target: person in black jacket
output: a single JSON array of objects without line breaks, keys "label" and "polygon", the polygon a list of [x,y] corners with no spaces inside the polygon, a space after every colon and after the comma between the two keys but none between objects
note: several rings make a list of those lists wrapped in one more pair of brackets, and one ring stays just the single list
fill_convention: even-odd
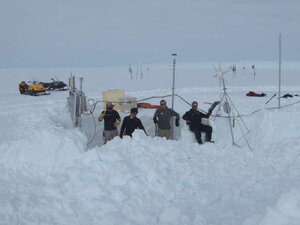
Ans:
[{"label": "person in black jacket", "polygon": [[209,118],[214,108],[220,102],[217,102],[213,103],[211,107],[209,108],[208,113],[204,114],[197,110],[198,106],[198,104],[195,100],[192,104],[192,108],[184,114],[182,118],[187,122],[191,131],[194,132],[196,139],[199,144],[202,144],[201,133],[201,132],[205,132],[206,134],[205,138],[207,142],[211,142],[212,131],[212,127],[207,125],[202,124],[202,118]]},{"label": "person in black jacket", "polygon": [[128,136],[132,137],[132,134],[137,128],[140,129],[144,130],[145,134],[147,135],[147,134],[143,125],[140,119],[136,117],[137,113],[138,113],[138,109],[136,108],[132,108],[130,111],[130,115],[125,117],[122,124],[120,134],[120,138],[122,138],[124,136]]},{"label": "person in black jacket", "polygon": [[102,111],[102,112],[99,117],[98,120],[101,121],[104,119],[104,130],[103,134],[104,138],[104,144],[108,143],[106,142],[110,140],[111,140],[115,137],[119,135],[118,134],[117,126],[120,124],[121,120],[119,113],[115,110],[113,109],[114,105],[110,102],[107,102],[106,105],[106,110]]}]

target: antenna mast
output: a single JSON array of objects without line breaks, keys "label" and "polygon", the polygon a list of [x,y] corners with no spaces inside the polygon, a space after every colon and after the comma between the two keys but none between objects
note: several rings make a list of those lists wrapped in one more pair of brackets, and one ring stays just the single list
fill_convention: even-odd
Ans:
[{"label": "antenna mast", "polygon": [[279,33],[279,83],[278,98],[278,108],[282,107],[281,106],[280,98],[281,94],[281,33]]},{"label": "antenna mast", "polygon": [[174,96],[175,82],[175,72],[176,58],[177,54],[174,53],[172,54],[173,58],[173,75],[172,90],[172,108],[174,111]]}]

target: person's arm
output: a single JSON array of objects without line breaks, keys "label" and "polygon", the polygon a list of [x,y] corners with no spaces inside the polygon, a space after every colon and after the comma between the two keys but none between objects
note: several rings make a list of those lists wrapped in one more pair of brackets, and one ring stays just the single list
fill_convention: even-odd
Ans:
[{"label": "person's arm", "polygon": [[215,101],[211,106],[209,109],[207,114],[209,114],[209,116],[210,116],[215,107],[219,104],[220,104],[220,101]]},{"label": "person's arm", "polygon": [[116,110],[115,112],[116,116],[116,120],[113,124],[115,128],[116,127],[121,123],[121,119],[119,114]]},{"label": "person's arm", "polygon": [[140,119],[137,118],[137,126],[138,128],[143,130],[147,136],[148,136],[148,135]]},{"label": "person's arm", "polygon": [[178,128],[179,124],[180,117],[178,113],[171,109],[171,116],[175,116],[176,117],[175,122],[175,124]]},{"label": "person's arm", "polygon": [[175,116],[177,120],[178,119],[179,121],[180,117],[179,114],[173,110],[171,109],[170,108],[171,112],[171,116]]},{"label": "person's arm", "polygon": [[123,137],[123,133],[124,133],[127,121],[127,117],[125,117],[122,124],[120,132],[120,135],[119,135],[121,139]]},{"label": "person's arm", "polygon": [[189,126],[190,124],[190,117],[191,111],[187,111],[183,116],[183,118],[182,116],[183,120],[186,120],[186,122]]},{"label": "person's arm", "polygon": [[205,114],[201,112],[199,112],[201,117],[204,118],[209,118],[212,112],[212,111],[209,110],[206,114]]},{"label": "person's arm", "polygon": [[117,120],[121,121],[121,118],[118,112],[116,110],[116,116]]},{"label": "person's arm", "polygon": [[102,112],[98,118],[98,121],[102,121],[104,118],[106,111],[105,109],[103,112],[102,110]]},{"label": "person's arm", "polygon": [[158,110],[156,110],[154,115],[153,118],[154,123],[157,124],[158,120],[157,121]]},{"label": "person's arm", "polygon": [[190,120],[190,111],[187,111],[182,117],[183,120],[188,120],[186,121]]}]

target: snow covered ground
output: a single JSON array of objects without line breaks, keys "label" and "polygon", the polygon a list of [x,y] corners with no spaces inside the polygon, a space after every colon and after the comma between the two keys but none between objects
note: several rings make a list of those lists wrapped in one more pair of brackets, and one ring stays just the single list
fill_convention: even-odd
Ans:
[{"label": "snow covered ground", "polygon": [[[131,79],[127,67],[99,68],[0,69],[0,116],[0,224],[65,224],[142,225],[147,224],[180,225],[300,225],[300,96],[281,100],[282,109],[277,109],[278,103],[276,97],[267,104],[264,103],[278,90],[278,72],[276,64],[262,62],[256,64],[256,75],[254,79],[251,63],[237,63],[237,77],[230,73],[226,74],[228,93],[250,131],[246,136],[252,149],[251,151],[242,137],[238,142],[241,148],[232,145],[230,130],[227,119],[211,117],[214,144],[208,143],[198,146],[183,120],[180,121],[180,139],[168,141],[154,136],[153,109],[140,109],[138,116],[142,121],[149,135],[145,136],[142,132],[136,131],[133,138],[116,138],[103,146],[102,137],[103,124],[93,120],[92,116],[83,116],[82,129],[74,128],[66,108],[68,92],[53,92],[49,95],[36,97],[20,95],[17,86],[20,81],[39,80],[45,82],[56,76],[66,82],[70,74],[84,77],[83,88],[89,99],[101,100],[101,91],[112,89],[124,89],[127,95],[134,96],[140,99],[171,94],[172,70],[171,65],[143,65],[143,77],[133,66],[133,79]],[[212,77],[215,73],[211,65],[195,64],[178,64],[176,71],[176,93],[189,102],[197,100],[201,109],[207,110],[210,106],[204,102],[220,101],[222,90],[217,79]],[[282,95],[287,93],[300,95],[300,62],[283,62],[282,81]],[[181,115],[190,108],[182,99],[175,97],[175,110]],[[246,93],[251,90],[260,93],[266,93],[268,97],[256,98],[246,97]],[[98,104],[93,118],[97,118],[102,109],[102,104]],[[161,98],[155,98],[146,102],[157,104]],[[167,103],[171,107],[171,97],[166,97]],[[128,114],[121,113],[122,118]]]}]

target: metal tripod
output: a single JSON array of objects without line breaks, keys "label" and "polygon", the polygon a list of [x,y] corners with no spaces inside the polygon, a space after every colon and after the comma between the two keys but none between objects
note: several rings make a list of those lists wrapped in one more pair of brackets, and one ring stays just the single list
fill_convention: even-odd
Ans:
[{"label": "metal tripod", "polygon": [[[219,70],[216,71],[218,71],[219,79],[221,80],[223,88],[223,93],[216,114],[219,112],[222,105],[224,110],[227,114],[228,121],[230,129],[232,141],[232,144],[236,146],[240,147],[237,143],[241,138],[244,138],[246,142],[249,149],[252,150],[248,141],[246,134],[250,132],[244,121],[242,117],[235,106],[233,102],[227,93],[225,84],[224,75],[224,74],[229,71],[223,72],[222,72],[219,64]],[[233,130],[233,126],[234,128],[236,123],[237,125],[240,130],[242,134],[242,137],[241,137],[237,140],[235,140]],[[239,122],[242,121],[242,124]],[[233,108],[233,110],[230,109]]]}]

